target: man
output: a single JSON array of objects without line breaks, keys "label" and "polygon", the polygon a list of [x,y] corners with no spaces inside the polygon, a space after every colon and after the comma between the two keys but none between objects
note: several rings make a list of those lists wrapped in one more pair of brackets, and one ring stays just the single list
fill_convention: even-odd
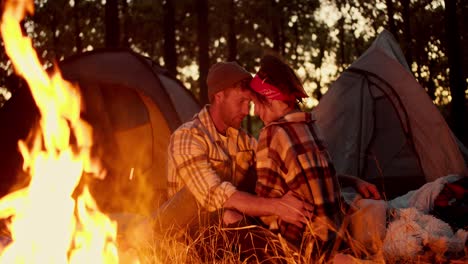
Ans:
[{"label": "man", "polygon": [[[196,216],[200,216],[198,223],[208,218],[209,225],[216,225],[217,221],[225,225],[232,224],[243,219],[243,215],[250,216],[267,216],[274,215],[284,221],[301,227],[305,225],[312,206],[296,198],[290,192],[280,198],[265,198],[256,196],[253,192],[256,180],[255,174],[249,173],[254,171],[256,140],[240,128],[242,120],[249,112],[249,107],[252,96],[249,86],[252,75],[235,62],[220,62],[215,64],[210,69],[207,77],[208,95],[211,103],[205,106],[192,120],[182,125],[172,134],[168,150],[168,192],[170,199],[159,211],[156,218],[156,229],[162,230],[169,225],[177,225],[182,227],[192,221]],[[198,224],[195,229],[203,229],[203,224]],[[247,245],[247,247],[257,247],[258,245]]]},{"label": "man", "polygon": [[220,62],[213,65],[210,69],[207,77],[208,93],[210,104],[205,106],[192,120],[182,125],[172,134],[168,150],[168,193],[171,198],[185,186],[204,210],[212,212],[221,209],[231,209],[252,216],[276,215],[285,221],[298,225],[306,224],[304,216],[308,214],[308,205],[289,194],[283,198],[277,199],[266,199],[247,192],[249,189],[253,190],[255,186],[246,186],[239,190],[238,186],[244,186],[249,181],[255,184],[255,179],[249,179],[248,171],[254,165],[255,157],[256,140],[241,129],[241,122],[249,112],[249,107],[252,95],[248,85],[252,78],[251,74],[234,62]]}]

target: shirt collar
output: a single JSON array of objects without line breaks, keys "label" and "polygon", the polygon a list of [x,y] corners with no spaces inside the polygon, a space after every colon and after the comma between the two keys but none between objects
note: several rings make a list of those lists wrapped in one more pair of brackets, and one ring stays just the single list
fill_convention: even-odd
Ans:
[{"label": "shirt collar", "polygon": [[213,137],[214,137],[214,140],[220,140],[219,136],[213,121],[209,113],[209,105],[205,105],[202,109],[197,115],[197,116],[201,123],[207,130],[209,134]]},{"label": "shirt collar", "polygon": [[[199,119],[202,124],[208,131],[215,141],[221,141],[221,137],[216,128],[209,112],[209,109],[210,105],[205,105],[202,110],[197,114]],[[239,130],[232,127],[228,127],[226,130],[226,136],[229,137],[235,137],[239,134]]]}]

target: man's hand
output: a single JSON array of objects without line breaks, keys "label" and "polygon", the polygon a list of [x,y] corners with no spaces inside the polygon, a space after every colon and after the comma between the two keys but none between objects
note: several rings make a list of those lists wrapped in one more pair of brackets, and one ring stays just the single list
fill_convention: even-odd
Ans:
[{"label": "man's hand", "polygon": [[312,216],[312,210],[314,209],[312,205],[294,196],[292,192],[288,192],[283,196],[279,198],[271,198],[261,197],[241,191],[237,191],[222,205],[226,209],[232,209],[249,216],[278,216],[281,220],[295,225],[301,228]]},{"label": "man's hand", "polygon": [[284,221],[295,225],[299,227],[303,227],[312,216],[313,206],[307,202],[297,198],[293,193],[294,192],[288,191],[283,197],[279,198],[279,201],[276,214],[280,219]]},{"label": "man's hand", "polygon": [[238,222],[243,219],[243,215],[237,211],[228,209],[224,211],[223,216],[223,222],[225,225],[229,225]]}]

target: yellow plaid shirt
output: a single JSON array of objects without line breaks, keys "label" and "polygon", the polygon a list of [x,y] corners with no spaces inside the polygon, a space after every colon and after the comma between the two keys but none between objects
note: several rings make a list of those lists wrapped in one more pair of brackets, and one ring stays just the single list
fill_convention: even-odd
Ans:
[{"label": "yellow plaid shirt", "polygon": [[341,201],[341,192],[335,171],[328,153],[320,137],[317,133],[318,131],[311,113],[296,112],[288,114],[279,120],[271,123],[264,127],[260,132],[256,157],[257,161],[256,166],[258,179],[256,189],[257,195],[265,197],[281,197],[290,190],[294,192],[296,196],[305,200],[314,206],[314,216],[310,221],[307,228],[301,230],[294,225],[279,221],[277,224],[282,235],[292,242],[300,243],[303,237],[303,233],[307,231],[317,236],[324,242],[334,238],[334,233],[341,223],[343,215],[340,209]]},{"label": "yellow plaid shirt", "polygon": [[170,198],[185,185],[195,197],[202,207],[211,212],[221,208],[227,199],[237,190],[237,186],[242,185],[246,180],[246,173],[255,163],[256,140],[244,131],[232,128],[228,128],[224,137],[218,133],[209,113],[209,105],[207,105],[190,121],[179,127],[171,136],[168,151],[168,194]]}]

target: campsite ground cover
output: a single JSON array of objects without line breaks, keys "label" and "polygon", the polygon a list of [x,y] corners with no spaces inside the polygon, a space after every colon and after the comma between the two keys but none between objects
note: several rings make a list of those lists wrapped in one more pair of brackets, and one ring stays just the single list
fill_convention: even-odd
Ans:
[{"label": "campsite ground cover", "polygon": [[[283,263],[287,264],[304,263],[362,264],[398,264],[402,263],[413,264],[427,264],[431,263],[448,264],[455,264],[468,263],[468,247],[465,246],[465,251],[454,254],[437,254],[426,248],[424,251],[409,258],[398,258],[384,254],[381,246],[376,252],[371,254],[364,248],[358,245],[357,243],[346,249],[338,250],[331,254],[337,254],[334,259],[326,261],[324,258],[324,251],[317,260],[311,258],[311,245],[304,245],[302,249],[298,250],[290,246],[280,237],[276,238],[270,245],[279,247],[271,249],[271,258],[266,261],[260,261],[254,257],[245,258],[233,249],[237,249],[235,240],[230,243],[225,243],[222,250],[213,250],[219,238],[225,235],[223,228],[219,227],[214,227],[217,234],[200,244],[201,237],[190,237],[185,233],[176,238],[172,236],[161,234],[152,236],[151,239],[135,241],[121,252],[121,259],[122,263],[133,263],[132,260],[138,259],[143,263],[213,263],[222,264],[245,263]],[[352,257],[352,255],[361,257],[360,258]],[[280,251],[285,253],[279,255]],[[382,241],[377,243],[382,245]],[[298,253],[301,250],[302,254]]]}]

